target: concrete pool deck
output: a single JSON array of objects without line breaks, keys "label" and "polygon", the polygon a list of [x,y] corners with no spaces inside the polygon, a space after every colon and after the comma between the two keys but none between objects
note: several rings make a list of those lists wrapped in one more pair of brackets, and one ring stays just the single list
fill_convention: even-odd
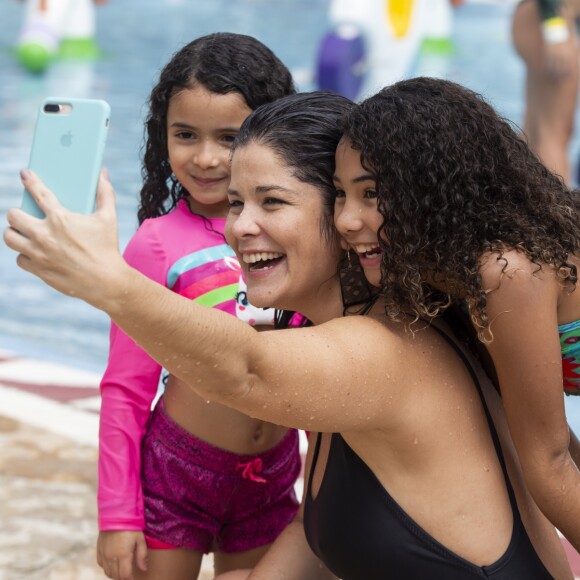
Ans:
[{"label": "concrete pool deck", "polygon": [[[102,580],[106,577],[96,562],[97,516],[96,506],[99,385],[100,375],[52,363],[19,357],[0,351],[0,520],[4,523],[0,532],[0,580]],[[564,545],[576,578],[580,580],[580,555],[564,540]],[[210,580],[214,576],[211,556],[203,560],[200,580]],[[304,438],[301,442],[301,453],[305,453]]]}]

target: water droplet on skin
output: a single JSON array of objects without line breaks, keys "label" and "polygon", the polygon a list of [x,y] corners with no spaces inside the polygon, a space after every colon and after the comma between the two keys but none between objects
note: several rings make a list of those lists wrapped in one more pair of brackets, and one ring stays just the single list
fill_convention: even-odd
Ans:
[{"label": "water droplet on skin", "polygon": [[486,472],[490,472],[490,467],[488,466],[483,466],[483,470]]},{"label": "water droplet on skin", "polygon": [[419,440],[418,439],[416,436],[413,441],[414,446],[415,445],[418,445]]},{"label": "water droplet on skin", "polygon": [[205,404],[208,404],[212,401],[209,400],[204,401],[207,403]]}]

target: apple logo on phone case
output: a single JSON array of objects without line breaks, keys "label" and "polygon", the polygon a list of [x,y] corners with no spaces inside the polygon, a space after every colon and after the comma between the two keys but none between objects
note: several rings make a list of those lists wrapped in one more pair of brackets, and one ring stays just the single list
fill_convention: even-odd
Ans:
[{"label": "apple logo on phone case", "polygon": [[68,132],[62,135],[60,141],[62,146],[65,147],[70,147],[72,144],[72,137],[73,139],[72,131],[68,131]]}]

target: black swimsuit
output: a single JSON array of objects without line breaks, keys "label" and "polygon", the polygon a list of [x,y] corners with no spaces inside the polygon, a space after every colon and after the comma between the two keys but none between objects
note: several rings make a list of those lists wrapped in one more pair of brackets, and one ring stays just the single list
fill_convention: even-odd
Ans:
[{"label": "black swimsuit", "polygon": [[496,563],[481,567],[473,564],[447,549],[425,531],[397,504],[371,470],[337,432],[333,434],[323,480],[316,499],[312,495],[312,478],[320,450],[320,434],[317,439],[305,501],[304,524],[306,537],[312,550],[336,576],[344,580],[436,580],[453,580],[473,578],[490,578],[494,580],[540,580],[552,578],[535,551],[522,522],[505,464],[498,437],[476,376],[464,354],[452,340],[436,328],[455,350],[468,368],[482,400],[497,455],[503,471],[513,515],[513,528],[511,540],[506,551]]}]

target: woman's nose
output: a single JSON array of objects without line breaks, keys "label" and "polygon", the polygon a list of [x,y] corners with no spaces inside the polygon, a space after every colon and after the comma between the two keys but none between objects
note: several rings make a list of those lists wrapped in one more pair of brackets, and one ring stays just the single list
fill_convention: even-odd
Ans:
[{"label": "woman's nose", "polygon": [[241,239],[250,236],[255,236],[260,232],[260,228],[255,211],[247,205],[238,213],[230,212],[227,219],[227,226],[232,235],[237,239]]}]

